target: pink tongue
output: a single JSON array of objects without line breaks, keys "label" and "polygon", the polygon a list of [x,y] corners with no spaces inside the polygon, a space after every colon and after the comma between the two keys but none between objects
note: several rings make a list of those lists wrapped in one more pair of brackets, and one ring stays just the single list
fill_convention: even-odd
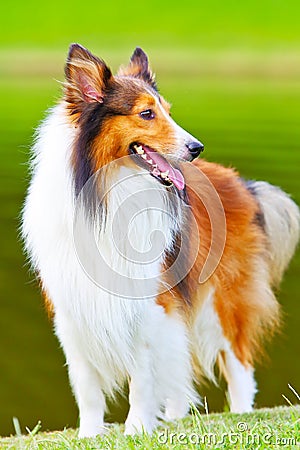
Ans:
[{"label": "pink tongue", "polygon": [[156,152],[152,151],[149,149],[145,147],[143,147],[145,151],[158,167],[159,171],[161,172],[165,172],[169,170],[168,178],[169,176],[169,178],[177,188],[179,190],[183,190],[185,186],[185,182],[184,178],[182,174],[179,170],[174,168],[161,156]]}]

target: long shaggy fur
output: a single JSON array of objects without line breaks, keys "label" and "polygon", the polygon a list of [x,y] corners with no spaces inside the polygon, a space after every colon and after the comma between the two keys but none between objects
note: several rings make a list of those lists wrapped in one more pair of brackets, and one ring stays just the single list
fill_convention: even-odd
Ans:
[{"label": "long shaggy fur", "polygon": [[188,412],[190,402],[199,401],[193,384],[204,376],[214,381],[214,369],[217,362],[227,381],[230,404],[232,412],[251,411],[256,390],[253,365],[263,348],[263,341],[271,336],[279,326],[279,308],[271,287],[278,284],[295,250],[299,237],[299,209],[284,192],[264,182],[244,182],[234,170],[196,158],[203,145],[175,123],[169,115],[170,106],[159,93],[147,57],[141,49],[136,49],[128,65],[114,77],[104,62],[77,44],[73,44],[68,55],[63,99],[50,113],[39,129],[33,150],[32,177],[23,211],[22,232],[27,253],[41,283],[47,307],[53,318],[56,332],[66,356],[70,380],[80,412],[80,437],[94,436],[104,431],[105,396],[113,396],[129,379],[130,391],[130,410],[124,427],[127,434],[153,430],[161,417],[171,420],[182,417]]}]

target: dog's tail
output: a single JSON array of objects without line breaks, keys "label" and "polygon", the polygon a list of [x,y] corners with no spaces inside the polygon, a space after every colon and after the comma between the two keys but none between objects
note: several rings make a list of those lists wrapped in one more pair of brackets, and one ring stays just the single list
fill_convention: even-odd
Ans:
[{"label": "dog's tail", "polygon": [[269,260],[271,283],[276,286],[280,283],[285,269],[286,269],[293,255],[300,237],[300,212],[298,207],[294,201],[284,192],[279,188],[264,182],[249,181],[247,185],[248,190],[255,196],[260,206],[262,214],[261,221],[263,227],[268,238],[269,254],[268,256]]}]

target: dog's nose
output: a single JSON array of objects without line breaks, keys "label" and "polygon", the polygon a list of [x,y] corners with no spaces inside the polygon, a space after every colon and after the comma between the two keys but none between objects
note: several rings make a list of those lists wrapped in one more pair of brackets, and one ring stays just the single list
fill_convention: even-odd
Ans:
[{"label": "dog's nose", "polygon": [[193,159],[197,157],[204,149],[204,145],[201,142],[197,141],[192,141],[188,143],[187,142],[186,146],[188,149],[193,158]]}]

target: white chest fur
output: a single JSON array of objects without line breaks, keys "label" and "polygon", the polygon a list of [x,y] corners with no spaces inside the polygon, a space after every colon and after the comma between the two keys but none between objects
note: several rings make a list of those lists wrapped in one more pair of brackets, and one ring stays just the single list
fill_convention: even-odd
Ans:
[{"label": "white chest fur", "polygon": [[85,219],[87,213],[75,199],[70,161],[74,132],[65,122],[61,111],[58,107],[49,117],[41,129],[34,151],[33,176],[23,212],[23,235],[33,267],[37,270],[44,286],[54,304],[56,312],[56,331],[65,349],[72,346],[70,339],[82,348],[86,358],[102,371],[106,372],[104,389],[110,393],[116,380],[120,381],[133,365],[132,348],[141,328],[151,315],[160,314],[155,301],[160,285],[161,268],[165,249],[171,246],[179,220],[169,209],[165,191],[149,174],[124,168],[119,170],[114,180],[114,188],[108,191],[105,217],[96,214],[93,218]]}]

